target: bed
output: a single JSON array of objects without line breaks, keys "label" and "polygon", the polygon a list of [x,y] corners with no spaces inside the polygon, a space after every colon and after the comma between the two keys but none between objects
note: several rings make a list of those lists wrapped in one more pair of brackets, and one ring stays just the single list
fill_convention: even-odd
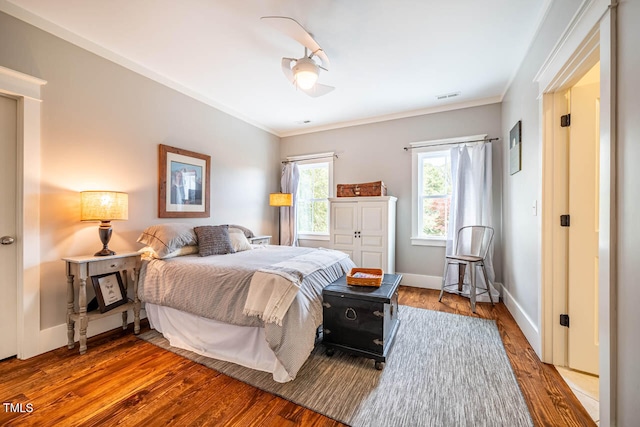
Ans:
[{"label": "bed", "polygon": [[189,350],[202,355],[239,364],[250,368],[272,373],[276,382],[292,381],[314,347],[317,329],[322,322],[322,289],[349,271],[355,264],[342,252],[324,249],[277,246],[251,246],[245,238],[253,233],[239,226],[194,227],[188,224],[171,223],[153,226],[145,230],[138,241],[146,245],[139,279],[138,296],[144,303],[151,327],[163,334],[173,346]]}]

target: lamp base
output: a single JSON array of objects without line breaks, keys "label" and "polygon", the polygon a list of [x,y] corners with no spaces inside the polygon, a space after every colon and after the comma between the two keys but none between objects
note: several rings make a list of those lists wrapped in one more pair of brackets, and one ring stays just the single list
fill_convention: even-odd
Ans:
[{"label": "lamp base", "polygon": [[106,256],[115,255],[115,252],[110,250],[108,246],[112,233],[112,229],[109,221],[102,221],[99,228],[99,233],[100,239],[103,245],[103,249],[100,251],[94,254],[94,256]]},{"label": "lamp base", "polygon": [[94,254],[94,256],[107,256],[113,255],[117,254],[113,251],[107,248],[103,248],[102,250]]}]

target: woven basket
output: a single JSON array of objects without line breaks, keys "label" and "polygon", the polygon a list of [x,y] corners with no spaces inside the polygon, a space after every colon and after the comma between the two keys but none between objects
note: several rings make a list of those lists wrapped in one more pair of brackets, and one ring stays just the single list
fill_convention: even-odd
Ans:
[{"label": "woven basket", "polygon": [[[368,268],[352,268],[348,274],[347,273],[346,281],[348,285],[362,286],[379,287],[381,286],[382,281],[384,273],[382,269]],[[356,274],[359,273],[364,274],[371,277],[353,277],[358,275]]]}]

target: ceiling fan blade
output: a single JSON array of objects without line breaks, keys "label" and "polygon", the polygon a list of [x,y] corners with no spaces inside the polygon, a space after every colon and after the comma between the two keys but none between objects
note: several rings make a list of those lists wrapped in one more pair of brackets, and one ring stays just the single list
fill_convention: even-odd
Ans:
[{"label": "ceiling fan blade", "polygon": [[301,90],[308,95],[312,97],[317,97],[325,95],[329,93],[335,89],[335,87],[330,86],[316,83],[312,88],[306,90],[302,89],[299,90]]},{"label": "ceiling fan blade", "polygon": [[260,19],[263,20],[271,25],[280,32],[292,38],[297,41],[310,51],[316,56],[320,58],[322,67],[327,71],[329,68],[329,60],[326,54],[306,29],[294,19],[289,17],[275,16],[265,16]]},{"label": "ceiling fan blade", "polygon": [[281,64],[283,73],[292,84],[294,83],[294,77],[291,65],[297,59],[287,58],[282,58]]}]

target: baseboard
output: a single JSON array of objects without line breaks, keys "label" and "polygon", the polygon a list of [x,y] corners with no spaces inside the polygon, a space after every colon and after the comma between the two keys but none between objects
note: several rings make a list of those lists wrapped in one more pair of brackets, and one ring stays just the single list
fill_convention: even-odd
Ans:
[{"label": "baseboard", "polygon": [[[55,326],[40,331],[39,348],[39,355],[52,350],[67,346],[67,323]],[[91,337],[115,329],[122,327],[122,318],[120,313],[114,313],[114,315],[91,321],[88,325],[87,330],[87,337]],[[76,322],[76,327],[74,341],[76,344],[79,340],[79,328]],[[133,323],[133,310],[128,310],[128,324]],[[141,319],[146,318],[146,314],[143,309],[141,312]],[[78,349],[77,343],[75,348]]]},{"label": "baseboard", "polygon": [[541,337],[539,329],[522,308],[520,304],[516,301],[506,288],[502,288],[503,302],[511,314],[527,340],[537,355],[542,361],[541,348]]},{"label": "baseboard", "polygon": [[[427,289],[431,289],[440,290],[442,283],[442,276],[435,276],[423,275],[408,273],[404,273],[396,272],[404,277],[402,277],[401,285]],[[488,302],[490,301],[487,295],[480,295],[477,299],[478,302]],[[502,284],[496,281],[493,285],[500,293],[502,288]]]}]

